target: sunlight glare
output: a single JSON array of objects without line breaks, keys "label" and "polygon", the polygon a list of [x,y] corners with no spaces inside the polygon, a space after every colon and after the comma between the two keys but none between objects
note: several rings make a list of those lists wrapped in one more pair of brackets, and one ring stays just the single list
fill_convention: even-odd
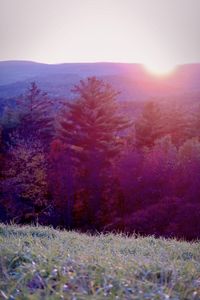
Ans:
[{"label": "sunlight glare", "polygon": [[159,62],[145,63],[144,66],[147,71],[155,75],[160,76],[166,76],[171,74],[175,71],[176,67],[176,65],[171,64],[164,61],[163,62]]}]

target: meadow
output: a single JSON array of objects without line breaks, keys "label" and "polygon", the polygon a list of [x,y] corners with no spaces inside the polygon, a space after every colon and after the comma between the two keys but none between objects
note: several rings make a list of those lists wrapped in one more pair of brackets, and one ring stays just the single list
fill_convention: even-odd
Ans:
[{"label": "meadow", "polygon": [[122,234],[85,234],[73,231],[66,231],[56,230],[50,227],[5,225],[0,224],[0,299],[19,300],[29,300],[88,299],[177,299],[200,299],[200,245],[199,241],[193,242],[179,241],[174,239],[154,238],[153,236],[143,237],[135,235],[129,236]]}]

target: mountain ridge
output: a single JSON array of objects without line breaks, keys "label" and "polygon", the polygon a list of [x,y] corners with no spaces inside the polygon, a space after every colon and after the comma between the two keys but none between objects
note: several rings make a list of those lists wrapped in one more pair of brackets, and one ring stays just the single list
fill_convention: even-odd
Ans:
[{"label": "mountain ridge", "polygon": [[137,101],[144,100],[151,98],[178,96],[184,95],[189,93],[193,94],[200,93],[200,63],[185,64],[177,66],[176,70],[170,75],[162,77],[155,76],[149,73],[142,64],[134,63],[95,62],[93,63],[71,63],[49,64],[31,61],[21,60],[10,60],[6,61],[0,61],[0,98],[11,98],[19,96],[27,87],[31,81],[35,81],[41,89],[45,90],[51,97],[59,97],[72,98],[70,90],[79,80],[91,76],[95,76],[108,82],[117,90],[121,91],[120,99]]}]

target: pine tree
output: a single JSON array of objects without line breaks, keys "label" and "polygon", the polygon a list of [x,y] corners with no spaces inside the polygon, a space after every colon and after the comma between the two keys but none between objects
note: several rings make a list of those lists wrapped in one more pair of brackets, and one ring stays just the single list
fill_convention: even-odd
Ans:
[{"label": "pine tree", "polygon": [[[78,156],[84,158],[89,158],[92,152],[96,152],[106,154],[104,159],[109,160],[119,152],[121,144],[120,143],[120,132],[130,126],[132,124],[127,119],[121,116],[118,111],[118,105],[116,98],[118,92],[114,91],[110,85],[93,77],[88,79],[85,81],[80,81],[80,84],[75,86],[72,91],[78,95],[77,100],[68,104],[68,109],[64,111],[61,121],[61,136],[64,141],[71,146],[74,152],[78,151],[79,152]],[[80,154],[82,151],[82,157]]]},{"label": "pine tree", "polygon": [[170,107],[163,103],[159,104],[155,102],[147,102],[144,107],[143,112],[140,118],[136,121],[135,128],[136,146],[139,148],[144,147],[148,147],[150,148],[154,146],[156,141],[157,140],[165,136],[170,136],[173,144],[179,147],[191,134],[191,117],[189,118],[186,114],[181,106],[175,104]]},{"label": "pine tree", "polygon": [[120,151],[121,147],[121,142],[123,138],[122,131],[131,126],[130,122],[119,114],[118,103],[116,99],[118,93],[108,84],[94,77],[93,77],[80,81],[80,85],[76,85],[72,91],[78,96],[75,101],[68,103],[68,108],[63,112],[60,124],[60,135],[63,140],[68,146],[74,159],[75,163],[78,168],[79,174],[82,172],[82,182],[84,182],[87,187],[89,195],[88,208],[90,219],[94,219],[100,209],[103,180],[105,180],[106,174],[106,168],[111,164],[113,160]]},{"label": "pine tree", "polygon": [[162,120],[162,114],[160,109],[158,105],[154,102],[147,102],[144,107],[143,112],[141,116],[136,122],[135,126],[135,130],[136,146],[140,148],[143,147],[152,147],[154,144],[155,140],[161,138],[163,133],[162,131],[163,127]]},{"label": "pine tree", "polygon": [[32,82],[30,86],[24,94],[17,99],[16,104],[16,110],[15,112],[18,116],[19,121],[18,130],[24,138],[36,137],[40,139],[47,140],[52,136],[53,132],[53,119],[51,113],[52,101],[48,97],[47,93],[41,91],[38,87],[35,82]]},{"label": "pine tree", "polygon": [[168,107],[167,111],[163,111],[163,131],[166,135],[170,135],[172,143],[178,147],[179,147],[190,137],[192,124],[191,119],[192,115],[187,113],[189,112],[184,111],[184,107],[179,104],[175,104],[172,106]]}]

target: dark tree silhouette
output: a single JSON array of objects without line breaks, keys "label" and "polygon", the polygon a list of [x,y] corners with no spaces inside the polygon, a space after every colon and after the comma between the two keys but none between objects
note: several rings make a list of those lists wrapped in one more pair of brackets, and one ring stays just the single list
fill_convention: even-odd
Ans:
[{"label": "dark tree silhouette", "polygon": [[70,153],[68,148],[59,140],[54,140],[51,144],[49,156],[49,163],[50,161],[49,170],[49,175],[50,189],[53,199],[53,208],[54,206],[53,221],[56,226],[60,225],[69,228],[73,227],[73,221],[72,217],[73,213],[73,169]]},{"label": "dark tree silhouette", "polygon": [[136,122],[135,127],[136,145],[138,148],[145,147],[152,147],[154,144],[155,140],[161,138],[163,134],[162,130],[163,130],[162,118],[162,114],[158,105],[154,102],[147,102],[144,107],[143,112],[141,116]]},{"label": "dark tree silhouette", "polygon": [[48,97],[47,93],[41,91],[38,87],[35,82],[32,82],[26,92],[17,99],[16,104],[16,112],[18,115],[19,123],[18,130],[24,138],[37,137],[46,141],[52,137],[53,133],[53,119],[51,115],[51,108],[53,103]]}]

